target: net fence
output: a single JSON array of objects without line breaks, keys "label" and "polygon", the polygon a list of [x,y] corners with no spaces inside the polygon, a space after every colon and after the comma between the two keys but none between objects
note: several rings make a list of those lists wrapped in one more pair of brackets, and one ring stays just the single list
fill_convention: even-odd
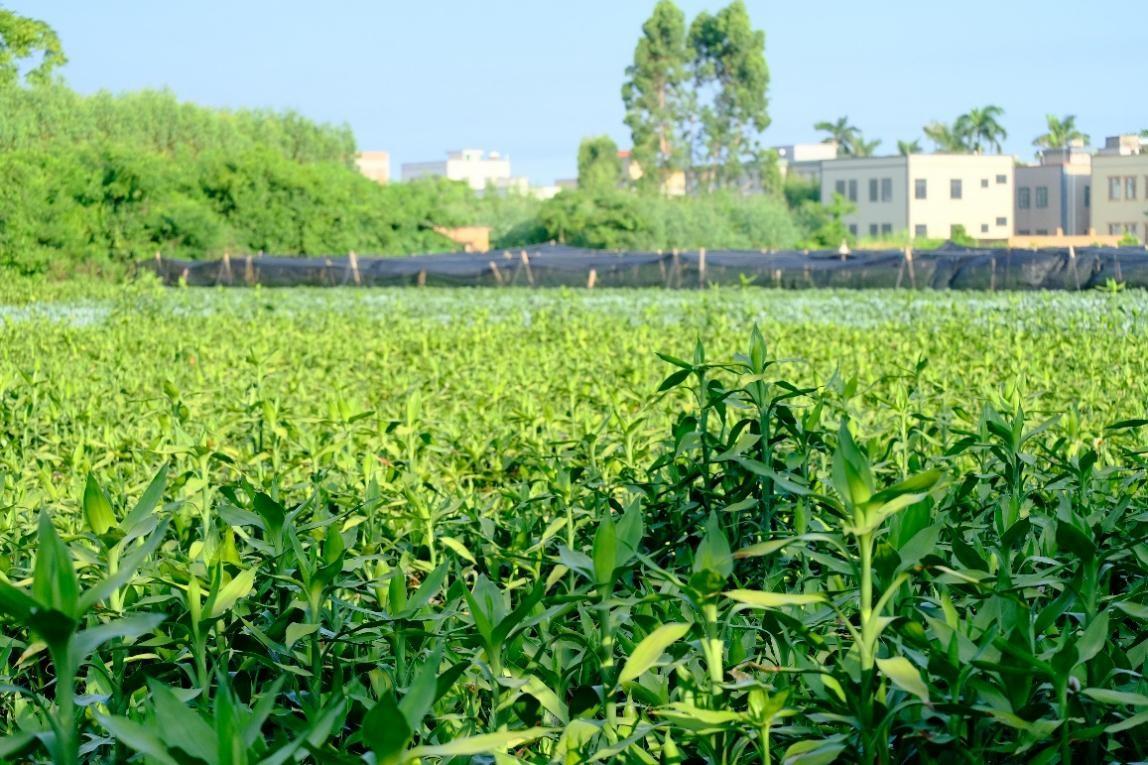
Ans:
[{"label": "net fence", "polygon": [[138,265],[155,273],[167,284],[197,286],[320,286],[653,287],[672,289],[701,288],[712,285],[752,285],[780,288],[874,288],[984,290],[1085,290],[1115,282],[1130,287],[1148,287],[1148,250],[1142,247],[1110,247],[1023,249],[980,249],[949,245],[933,250],[861,250],[843,254],[836,251],[760,251],[608,252],[551,244],[498,252],[429,254],[400,257],[334,256],[287,257],[266,255],[226,256],[219,260],[193,261],[157,257]]}]

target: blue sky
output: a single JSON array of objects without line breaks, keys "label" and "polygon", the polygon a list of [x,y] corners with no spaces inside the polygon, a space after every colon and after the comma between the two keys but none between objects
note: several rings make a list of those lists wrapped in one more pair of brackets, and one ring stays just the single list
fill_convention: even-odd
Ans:
[{"label": "blue sky", "polygon": [[[62,73],[72,86],[84,92],[166,86],[185,99],[216,106],[292,108],[318,120],[350,124],[361,148],[390,150],[395,173],[400,162],[439,159],[446,149],[468,147],[500,150],[511,156],[514,172],[541,184],[574,174],[577,144],[583,136],[607,133],[626,146],[620,88],[642,24],[655,0],[426,0],[419,2],[212,0],[148,2],[141,0],[2,0],[9,9],[49,21],[58,31],[71,61]],[[754,25],[766,31],[766,53],[772,76],[768,145],[817,140],[813,122],[843,115],[892,153],[897,140],[920,136],[920,126],[932,119],[948,120],[972,106],[993,103],[1005,107],[1006,150],[1028,158],[1047,113],[1074,113],[1095,144],[1106,135],[1148,127],[1148,59],[1143,44],[1145,30],[1136,1],[988,0],[942,3],[914,0],[787,2],[746,0]],[[688,16],[724,3],[679,0]]]}]

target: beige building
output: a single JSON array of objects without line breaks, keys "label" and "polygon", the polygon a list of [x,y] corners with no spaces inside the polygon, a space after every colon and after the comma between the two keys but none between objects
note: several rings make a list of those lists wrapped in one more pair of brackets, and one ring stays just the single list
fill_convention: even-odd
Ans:
[{"label": "beige building", "polygon": [[843,220],[852,235],[865,238],[882,238],[907,232],[913,238],[949,239],[960,225],[971,238],[1005,240],[1012,233],[1013,195],[1013,158],[1006,156],[939,154],[919,154],[908,156],[845,158],[822,162],[821,195],[823,204],[832,204],[835,193],[844,197],[856,210]]},{"label": "beige building", "polygon": [[1121,136],[1107,139],[1106,147],[1092,159],[1092,226],[1098,234],[1119,235],[1130,234],[1143,242],[1148,242],[1148,149],[1142,149],[1141,140],[1135,136]]},{"label": "beige building", "polygon": [[364,151],[356,154],[355,159],[356,166],[360,173],[377,183],[384,184],[388,183],[390,179],[390,156],[388,152],[382,151]]},{"label": "beige building", "polygon": [[1060,149],[1048,150],[1041,153],[1040,164],[1033,166],[1019,166],[1015,168],[1015,204],[1014,209],[1015,233],[1019,236],[1079,236],[1089,234],[1091,227],[1091,201],[1092,197],[1091,154],[1081,145]]},{"label": "beige building", "polygon": [[446,160],[427,162],[403,163],[401,167],[401,175],[403,182],[425,177],[440,177],[465,182],[474,190],[480,192],[490,188],[500,191],[514,191],[526,194],[529,186],[527,179],[512,177],[510,159],[494,151],[487,153],[476,148],[448,152]]}]

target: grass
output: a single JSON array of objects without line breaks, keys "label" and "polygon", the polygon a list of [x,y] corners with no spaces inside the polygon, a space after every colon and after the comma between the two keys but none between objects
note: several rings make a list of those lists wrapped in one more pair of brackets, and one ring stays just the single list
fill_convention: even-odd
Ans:
[{"label": "grass", "polygon": [[1148,757],[1145,441],[1146,297],[1138,292],[1075,294],[786,293],[755,289],[714,291],[204,291],[14,283],[0,287],[0,684],[0,758],[16,762],[279,763],[529,762],[533,763],[1128,762]]}]

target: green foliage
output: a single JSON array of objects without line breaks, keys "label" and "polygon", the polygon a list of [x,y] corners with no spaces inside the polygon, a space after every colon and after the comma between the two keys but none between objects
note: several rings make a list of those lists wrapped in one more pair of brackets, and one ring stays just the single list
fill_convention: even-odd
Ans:
[{"label": "green foliage", "polygon": [[30,83],[41,84],[49,81],[54,70],[67,61],[57,34],[50,26],[41,21],[21,16],[0,6],[0,87],[19,81],[23,69],[23,76]]},{"label": "green foliage", "polygon": [[577,161],[578,173],[578,188],[582,190],[595,191],[614,189],[618,187],[622,180],[622,167],[616,143],[608,136],[602,136],[584,139],[579,146]]},{"label": "green foliage", "polygon": [[631,132],[633,157],[644,170],[643,183],[657,188],[670,171],[686,168],[689,158],[682,127],[692,113],[692,95],[688,88],[688,69],[690,54],[687,46],[685,16],[672,0],[658,0],[650,18],[643,24],[642,36],[636,45],[633,62],[627,69],[622,94],[625,111],[625,123]]},{"label": "green foliage", "polygon": [[564,191],[544,204],[539,215],[548,239],[574,245],[610,249],[658,250],[710,248],[749,249],[781,248],[795,244],[801,236],[782,201],[770,196],[742,196],[725,192],[693,197],[669,198],[652,194],[634,194],[620,189],[591,193],[579,191]]},{"label": "green foliage", "polygon": [[1066,115],[1061,118],[1054,115],[1046,114],[1047,132],[1039,136],[1034,140],[1033,145],[1041,148],[1052,149],[1058,149],[1067,147],[1075,141],[1080,141],[1087,146],[1090,140],[1089,136],[1081,132],[1076,126],[1076,115]]},{"label": "green foliage", "polygon": [[688,42],[693,52],[693,72],[697,126],[692,136],[695,172],[702,189],[738,188],[746,176],[747,166],[775,162],[775,158],[763,155],[758,136],[769,126],[767,90],[769,83],[769,72],[764,53],[765,33],[752,28],[743,0],[735,0],[715,14],[704,12],[696,17],[690,27]]},{"label": "green foliage", "polygon": [[837,144],[839,156],[852,157],[871,157],[881,142],[880,140],[865,141],[859,129],[849,123],[847,117],[841,117],[834,121],[822,121],[815,124],[814,129],[828,134],[824,142],[833,142]]},{"label": "green foliage", "polygon": [[796,211],[795,218],[800,228],[806,235],[805,246],[812,248],[837,248],[843,243],[854,244],[855,238],[849,234],[844,218],[856,211],[856,206],[847,201],[843,195],[835,193],[831,205],[822,205],[819,198],[802,201]]},{"label": "green foliage", "polygon": [[[0,286],[0,480],[5,534],[0,539],[0,758],[15,763],[145,763],[692,762],[737,765],[766,762],[1137,762],[1148,756],[1148,686],[1143,677],[1148,561],[1143,534],[1146,500],[1143,329],[1127,319],[1146,310],[1144,294],[789,293],[784,291],[618,292],[379,292],[388,316],[374,322],[362,291],[205,291],[8,281]],[[1091,339],[1066,368],[1060,348],[1083,335]],[[66,318],[82,307],[109,310],[81,327]]]},{"label": "green foliage", "polygon": [[982,153],[990,148],[999,153],[1001,149],[1001,143],[1007,136],[1007,132],[999,122],[1005,111],[999,106],[989,105],[981,108],[973,108],[968,112],[959,116],[951,126],[941,122],[931,122],[924,127],[924,133],[934,144],[937,151],[949,153]]},{"label": "green foliage", "polygon": [[914,139],[911,141],[898,140],[897,144],[898,150],[898,154],[901,156],[909,156],[913,154],[918,154],[922,152],[922,148],[918,139]]}]

